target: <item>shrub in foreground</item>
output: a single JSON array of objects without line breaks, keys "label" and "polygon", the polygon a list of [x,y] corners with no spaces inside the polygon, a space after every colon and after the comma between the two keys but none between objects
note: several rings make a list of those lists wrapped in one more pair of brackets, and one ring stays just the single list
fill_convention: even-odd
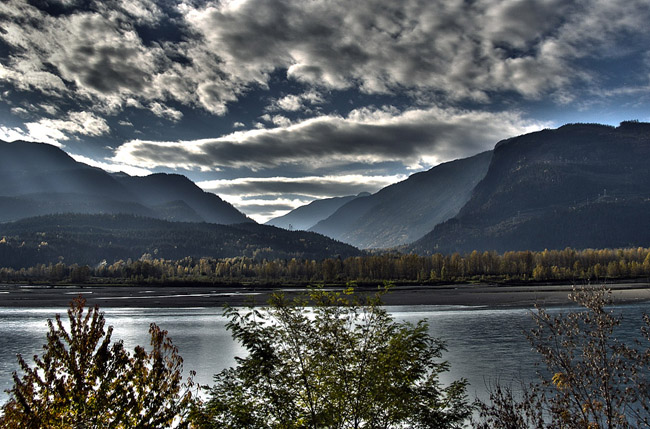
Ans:
[{"label": "shrub in foreground", "polygon": [[641,329],[641,339],[633,342],[619,340],[621,316],[608,306],[612,303],[610,292],[602,288],[575,290],[569,298],[584,309],[554,316],[541,308],[533,315],[536,326],[529,334],[529,340],[546,365],[546,371],[539,382],[523,387],[520,394],[515,393],[511,387],[498,385],[491,393],[491,403],[480,403],[481,422],[477,424],[478,428],[630,428],[650,427],[650,319],[644,315],[644,325]]}]

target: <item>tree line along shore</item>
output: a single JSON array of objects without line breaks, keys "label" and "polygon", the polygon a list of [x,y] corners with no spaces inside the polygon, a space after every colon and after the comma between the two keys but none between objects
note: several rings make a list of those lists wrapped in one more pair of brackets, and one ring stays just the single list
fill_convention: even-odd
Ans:
[{"label": "tree line along shore", "polygon": [[0,283],[62,283],[87,284],[212,284],[230,285],[251,284],[305,284],[316,283],[343,284],[349,282],[367,283],[389,281],[404,284],[412,283],[426,284],[478,282],[499,283],[596,282],[650,278],[650,248],[572,250],[513,251],[500,254],[493,251],[446,254],[437,253],[427,256],[388,253],[344,258],[338,257],[319,260],[299,259],[257,259],[242,257],[220,259],[187,257],[179,260],[158,259],[147,253],[137,260],[120,260],[110,263],[103,261],[95,266],[60,263],[18,268],[0,267]]}]

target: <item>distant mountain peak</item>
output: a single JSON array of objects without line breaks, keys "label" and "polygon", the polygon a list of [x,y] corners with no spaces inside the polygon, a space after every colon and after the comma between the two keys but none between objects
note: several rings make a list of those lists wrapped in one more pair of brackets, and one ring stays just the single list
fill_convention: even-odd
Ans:
[{"label": "distant mountain peak", "polygon": [[415,241],[427,233],[436,225],[455,215],[469,198],[474,187],[485,176],[491,157],[491,150],[468,158],[443,163],[425,172],[415,173],[405,180],[388,186],[371,195],[360,197],[349,201],[330,216],[309,229],[361,248],[380,248],[393,247]]},{"label": "distant mountain peak", "polygon": [[360,197],[364,197],[370,193],[363,192],[358,195],[352,196],[337,197],[315,200],[305,205],[299,207],[282,216],[274,218],[266,222],[267,225],[271,225],[285,229],[296,230],[308,230],[320,221],[328,217],[343,205],[350,201]]}]

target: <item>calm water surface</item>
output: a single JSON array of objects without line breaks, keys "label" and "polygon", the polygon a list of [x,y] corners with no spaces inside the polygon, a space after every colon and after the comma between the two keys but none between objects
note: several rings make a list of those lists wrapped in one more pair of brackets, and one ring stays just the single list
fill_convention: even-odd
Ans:
[{"label": "calm water surface", "polygon": [[[518,384],[522,380],[534,379],[537,359],[523,333],[532,327],[530,311],[525,309],[498,309],[450,306],[391,306],[387,309],[398,320],[417,321],[424,318],[429,320],[431,334],[447,342],[448,351],[442,357],[451,363],[451,371],[443,375],[442,382],[446,382],[463,377],[468,378],[470,397],[478,396],[485,398],[487,385],[496,381]],[[244,356],[244,350],[232,340],[225,328],[226,321],[220,309],[104,309],[107,324],[114,326],[113,339],[122,339],[129,350],[138,345],[148,345],[148,327],[154,322],[167,331],[184,359],[186,370],[194,369],[197,373],[196,381],[202,384],[212,384],[212,374],[235,364],[234,356]],[[47,319],[58,313],[65,314],[65,309],[22,309],[2,308],[0,314],[0,403],[6,402],[8,395],[3,391],[12,387],[11,373],[18,368],[16,354],[20,353],[31,363],[31,356],[42,353],[42,344],[46,343]],[[647,306],[637,304],[619,306],[616,311],[625,314],[624,335],[634,336],[638,333],[641,317]],[[566,311],[566,309],[555,309],[551,311]]]}]

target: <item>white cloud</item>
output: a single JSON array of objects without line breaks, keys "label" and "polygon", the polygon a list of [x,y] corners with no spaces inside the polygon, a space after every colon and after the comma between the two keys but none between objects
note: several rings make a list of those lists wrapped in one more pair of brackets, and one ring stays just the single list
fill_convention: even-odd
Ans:
[{"label": "white cloud", "polygon": [[160,9],[153,0],[120,0],[120,5],[121,9],[132,17],[141,24],[155,24],[163,15]]},{"label": "white cloud", "polygon": [[67,121],[60,121],[54,122],[63,130],[77,134],[91,136],[100,136],[110,132],[110,128],[104,119],[90,112],[84,111],[80,112],[73,112],[69,113]]},{"label": "white cloud", "polygon": [[52,116],[56,115],[60,112],[59,111],[58,107],[52,104],[44,103],[42,103],[38,106],[42,109],[48,114]]},{"label": "white cloud", "polygon": [[303,106],[301,98],[295,95],[289,95],[277,100],[276,104],[279,109],[289,111],[295,111],[300,110]]},{"label": "white cloud", "polygon": [[283,127],[287,127],[291,125],[292,121],[288,118],[282,115],[274,115],[271,119],[272,123],[277,126]]},{"label": "white cloud", "polygon": [[243,198],[237,195],[220,195],[221,198],[231,204],[244,213],[259,223],[263,223],[275,217],[280,216],[296,208],[309,202],[309,200],[293,199],[278,197],[274,199],[269,199],[261,198],[257,199],[253,198]]},{"label": "white cloud", "polygon": [[62,145],[61,141],[69,140],[69,137],[60,130],[47,123],[52,121],[45,119],[38,122],[30,122],[25,124],[28,136],[27,140],[46,143],[61,147]]},{"label": "white cloud", "polygon": [[38,139],[36,136],[31,135],[31,133],[17,127],[12,128],[4,126],[0,126],[0,140],[9,141],[9,142],[19,140],[37,142],[43,142],[51,144],[60,148],[65,146],[55,140],[47,141]]},{"label": "white cloud", "polygon": [[1,127],[4,136],[11,139],[21,139],[29,141],[43,142],[55,145],[61,147],[64,145],[60,142],[69,140],[71,135],[100,136],[110,132],[110,128],[105,120],[90,112],[83,111],[79,112],[70,112],[66,119],[49,119],[45,118],[38,121],[24,123],[24,125],[27,131],[19,128],[13,128]]},{"label": "white cloud", "polygon": [[177,122],[181,120],[184,114],[178,110],[172,108],[167,106],[162,105],[162,103],[154,102],[150,104],[149,108],[152,113],[157,116],[175,122]]},{"label": "white cloud", "polygon": [[22,107],[14,107],[10,109],[10,112],[14,115],[22,117],[28,117],[29,115],[29,111],[26,109]]},{"label": "white cloud", "polygon": [[298,95],[290,94],[273,101],[267,108],[268,111],[289,111],[293,112],[298,111],[311,111],[307,104],[313,105],[325,103],[325,101],[321,94],[313,89]]},{"label": "white cloud", "polygon": [[285,214],[289,211],[317,199],[346,195],[355,195],[361,192],[369,192],[373,193],[384,187],[405,179],[404,175],[371,176],[343,174],[341,175],[292,177],[249,177],[234,179],[211,180],[196,183],[203,189],[215,193],[259,222],[265,222],[270,219]]},{"label": "white cloud", "polygon": [[49,95],[59,95],[67,90],[61,78],[52,73],[39,70],[42,65],[31,63],[20,58],[14,63],[12,69],[0,64],[0,81],[6,81],[14,84],[17,89],[25,91],[35,89]]},{"label": "white cloud", "polygon": [[550,124],[523,119],[520,115],[510,112],[493,113],[452,109],[414,109],[400,112],[390,106],[382,109],[357,109],[346,117],[327,115],[271,129],[239,131],[218,138],[175,142],[136,140],[130,141],[116,149],[114,161],[149,168],[159,167],[193,169],[234,168],[270,168],[285,165],[306,165],[310,168],[341,168],[354,163],[362,163],[369,169],[383,162],[399,162],[406,166],[428,159],[436,159],[442,162],[474,154],[491,148],[501,139],[543,128]]}]

